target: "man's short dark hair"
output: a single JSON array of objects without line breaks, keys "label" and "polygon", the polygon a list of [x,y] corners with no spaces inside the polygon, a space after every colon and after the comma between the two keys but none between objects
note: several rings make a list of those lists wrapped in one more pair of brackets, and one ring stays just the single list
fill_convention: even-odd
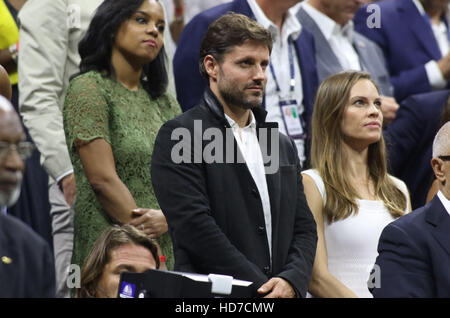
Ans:
[{"label": "man's short dark hair", "polygon": [[252,19],[244,15],[231,12],[214,21],[209,27],[202,41],[199,59],[199,67],[200,73],[204,78],[209,78],[203,63],[204,59],[207,55],[212,55],[219,63],[222,62],[223,56],[230,51],[236,46],[240,45],[247,41],[255,41],[267,46],[271,53],[273,42],[273,38],[270,32]]}]

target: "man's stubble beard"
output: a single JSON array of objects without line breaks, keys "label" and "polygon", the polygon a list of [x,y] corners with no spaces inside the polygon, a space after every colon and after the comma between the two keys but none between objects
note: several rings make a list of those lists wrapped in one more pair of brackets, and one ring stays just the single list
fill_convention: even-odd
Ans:
[{"label": "man's stubble beard", "polygon": [[[249,109],[260,106],[263,100],[265,90],[265,86],[261,83],[255,83],[247,84],[242,91],[229,80],[227,80],[218,85],[218,89],[223,99],[227,105],[232,105],[241,108],[245,109]],[[256,85],[261,86],[262,90],[260,96],[252,96],[256,99],[251,100],[245,91],[247,87],[254,86]]]}]

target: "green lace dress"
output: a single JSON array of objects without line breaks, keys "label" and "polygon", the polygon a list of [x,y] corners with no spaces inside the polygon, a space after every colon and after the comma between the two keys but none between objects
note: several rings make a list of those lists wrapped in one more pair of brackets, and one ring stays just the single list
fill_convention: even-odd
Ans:
[{"label": "green lace dress", "polygon": [[[83,144],[98,138],[106,140],[111,146],[114,158],[117,174],[130,191],[138,207],[160,209],[152,187],[150,172],[150,165],[154,142],[159,129],[165,122],[181,113],[180,107],[174,98],[167,93],[156,99],[151,98],[142,86],[136,91],[131,91],[118,82],[97,72],[91,71],[77,77],[71,81],[67,94],[63,110],[64,128],[70,156],[74,169],[76,181],[76,195],[74,225],[74,241],[72,263],[82,266],[95,241],[106,228],[112,224],[112,220],[97,200],[83,169],[78,153],[74,145]],[[169,270],[173,269],[174,260],[173,249],[169,232],[157,239],[166,258],[166,265]]]}]

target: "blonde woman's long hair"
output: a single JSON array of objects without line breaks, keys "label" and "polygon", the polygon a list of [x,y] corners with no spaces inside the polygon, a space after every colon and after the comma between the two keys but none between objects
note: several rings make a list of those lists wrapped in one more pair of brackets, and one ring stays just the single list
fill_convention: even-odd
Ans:
[{"label": "blonde woman's long hair", "polygon": [[[333,75],[323,81],[319,88],[316,96],[312,118],[311,166],[318,171],[325,184],[326,198],[324,210],[324,215],[329,223],[344,219],[358,213],[357,194],[345,172],[345,160],[342,145],[343,135],[341,129],[341,123],[344,111],[349,102],[351,89],[359,81],[364,79],[369,80],[377,87],[368,73],[356,72],[344,72]],[[369,175],[374,183],[375,194],[384,204],[392,216],[396,218],[404,214],[407,204],[407,198],[388,176],[385,149],[385,144],[382,134],[380,140],[370,145],[368,151],[368,159]]]}]

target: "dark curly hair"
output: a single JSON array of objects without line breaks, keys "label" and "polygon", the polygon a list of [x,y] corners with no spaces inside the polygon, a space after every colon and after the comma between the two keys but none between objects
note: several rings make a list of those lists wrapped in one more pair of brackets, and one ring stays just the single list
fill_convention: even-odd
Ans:
[{"label": "dark curly hair", "polygon": [[[90,71],[106,72],[109,76],[115,77],[115,72],[111,62],[111,54],[115,36],[123,22],[130,18],[139,8],[145,0],[105,0],[98,8],[93,18],[85,35],[79,44],[78,48],[81,59],[80,66],[80,72],[74,76],[74,77]],[[143,66],[143,71],[141,83],[150,96],[156,98],[165,93],[168,83],[168,77],[165,65],[166,56],[163,46],[155,59],[149,63]]]}]

